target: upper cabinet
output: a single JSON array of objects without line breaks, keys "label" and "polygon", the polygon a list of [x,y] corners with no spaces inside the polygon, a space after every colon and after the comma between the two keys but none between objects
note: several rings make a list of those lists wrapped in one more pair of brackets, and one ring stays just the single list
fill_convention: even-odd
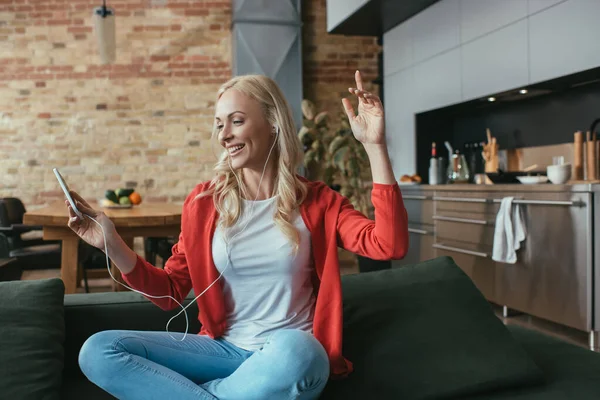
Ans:
[{"label": "upper cabinet", "polygon": [[397,26],[384,34],[383,42],[384,76],[393,74],[400,70],[407,68],[413,64],[413,44],[411,28],[412,26],[412,19],[406,22]]},{"label": "upper cabinet", "polygon": [[523,39],[527,37],[527,20],[524,19],[461,46],[463,100],[469,100],[525,85],[528,83],[528,62],[527,41]]},{"label": "upper cabinet", "polygon": [[435,55],[460,45],[460,0],[443,0],[431,6],[412,18],[413,48],[413,59],[414,63],[418,63]]},{"label": "upper cabinet", "polygon": [[[527,1],[523,0],[461,0],[460,8],[461,10],[461,18],[460,22],[461,32],[461,43],[469,42],[488,33],[527,17],[528,7]],[[548,2],[549,0],[543,0]]]},{"label": "upper cabinet", "polygon": [[326,9],[327,7],[327,31],[329,32],[352,15],[365,4],[371,0],[327,0]]},{"label": "upper cabinet", "polygon": [[600,36],[600,24],[598,20],[600,13],[600,0],[568,0],[529,17],[530,83],[540,82],[592,68],[600,66],[600,47],[597,40]]},{"label": "upper cabinet", "polygon": [[531,15],[550,7],[556,4],[567,0],[528,0],[528,14]]},{"label": "upper cabinet", "polygon": [[415,126],[414,109],[415,95],[413,69],[408,68],[386,77],[386,85],[394,89],[384,91],[384,99],[386,110],[385,116],[386,132],[386,140],[395,176],[414,173],[416,166],[416,159],[414,151],[406,151],[406,149],[416,149]]},{"label": "upper cabinet", "polygon": [[413,96],[415,101],[413,106],[415,112],[422,112],[458,103],[462,101],[461,88],[461,67],[460,48],[456,48],[414,66],[414,76],[415,84]]}]

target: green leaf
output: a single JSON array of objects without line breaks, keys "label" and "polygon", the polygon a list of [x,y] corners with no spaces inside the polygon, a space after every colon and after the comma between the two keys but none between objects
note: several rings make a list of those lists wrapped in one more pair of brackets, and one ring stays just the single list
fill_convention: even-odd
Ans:
[{"label": "green leaf", "polygon": [[334,177],[336,170],[335,166],[329,165],[325,168],[323,175],[323,180],[326,184],[331,185],[333,184]]},{"label": "green leaf", "polygon": [[329,146],[329,154],[333,154],[339,149],[347,143],[346,137],[340,136],[336,136],[332,141]]},{"label": "green leaf", "polygon": [[345,172],[346,167],[345,166],[345,160],[349,150],[347,147],[343,147],[338,150],[333,154],[332,159],[333,163],[343,172]]},{"label": "green leaf", "polygon": [[309,100],[304,100],[302,101],[301,106],[302,112],[304,116],[307,120],[313,120],[314,116],[315,108],[314,104]]},{"label": "green leaf", "polygon": [[359,177],[360,175],[360,167],[356,157],[351,157],[348,163],[349,169],[353,177]]},{"label": "green leaf", "polygon": [[306,167],[310,167],[309,166],[312,162],[316,161],[316,152],[312,149],[310,149],[305,153],[304,158],[304,163]]}]

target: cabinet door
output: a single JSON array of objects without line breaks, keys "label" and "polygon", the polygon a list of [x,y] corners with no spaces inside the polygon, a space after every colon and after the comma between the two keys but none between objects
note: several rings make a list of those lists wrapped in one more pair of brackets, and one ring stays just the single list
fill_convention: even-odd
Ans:
[{"label": "cabinet door", "polygon": [[329,32],[352,15],[366,3],[371,0],[327,0],[326,8],[327,28],[328,32]]},{"label": "cabinet door", "polygon": [[592,325],[592,245],[592,229],[591,194],[587,193],[569,194],[570,193],[542,194],[529,193],[524,200],[571,200],[584,203],[584,206],[552,205],[542,205],[538,204],[523,206],[523,213],[528,234],[517,254],[517,264],[496,263],[495,292],[497,303],[522,312],[581,330],[586,331],[590,330]]},{"label": "cabinet door", "polygon": [[409,186],[407,187],[402,187],[402,194],[407,212],[409,225],[409,250],[404,259],[395,261],[392,265],[397,266],[410,265],[434,258],[434,250],[433,245],[434,241],[433,210],[433,191],[415,189]]},{"label": "cabinet door", "polygon": [[390,30],[383,35],[384,72],[384,76],[390,75],[408,67],[413,64],[413,48],[411,27],[412,25],[412,20],[408,20]]},{"label": "cabinet door", "polygon": [[495,30],[524,18],[527,16],[527,2],[522,0],[505,0],[501,1],[495,0],[461,0],[461,43],[468,42]]},{"label": "cabinet door", "polygon": [[530,77],[530,84],[551,79],[600,66],[600,52],[598,44],[598,37],[600,37],[600,24],[597,19],[600,14],[600,1],[580,0],[568,0],[529,17]]},{"label": "cabinet door", "polygon": [[415,97],[416,112],[427,111],[461,102],[461,69],[460,48],[457,48],[436,56],[428,60],[414,66],[415,88]]},{"label": "cabinet door", "polygon": [[528,85],[528,71],[527,26],[527,20],[524,19],[473,41],[462,46],[462,84],[463,100],[468,100]]},{"label": "cabinet door", "polygon": [[415,173],[416,165],[416,158],[415,154],[416,144],[414,114],[414,87],[413,72],[412,68],[408,68],[385,78],[384,98],[386,111],[385,115],[386,123],[386,138],[390,157],[395,176],[399,177],[403,174],[407,174],[411,175]]},{"label": "cabinet door", "polygon": [[413,17],[413,30],[414,62],[417,63],[450,49],[460,45],[460,0],[444,0],[434,4]]},{"label": "cabinet door", "polygon": [[494,278],[495,280],[495,264],[491,259],[489,254],[469,254],[468,252],[480,253],[480,249],[474,250],[472,245],[466,245],[456,242],[438,243],[436,238],[435,251],[435,257],[447,256],[452,258],[457,265],[469,276],[475,285],[486,299],[492,302],[496,302]]},{"label": "cabinet door", "polygon": [[534,14],[551,7],[561,2],[567,1],[565,0],[528,0],[528,14],[530,15]]}]

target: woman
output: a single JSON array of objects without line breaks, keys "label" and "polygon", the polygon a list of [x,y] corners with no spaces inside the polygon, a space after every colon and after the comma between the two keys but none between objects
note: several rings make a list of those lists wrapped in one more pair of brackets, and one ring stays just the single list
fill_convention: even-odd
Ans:
[{"label": "woman", "polygon": [[[96,219],[106,232],[106,250],[129,286],[153,296],[171,295],[181,303],[191,289],[200,294],[214,282],[219,281],[197,299],[201,332],[179,341],[183,334],[163,332],[105,331],[90,336],[80,351],[79,361],[82,371],[94,383],[120,399],[313,399],[318,397],[330,377],[343,377],[352,371],[352,364],[342,356],[342,297],[337,252],[338,246],[374,259],[395,259],[404,257],[408,246],[407,217],[398,185],[395,181],[385,143],[383,107],[378,97],[363,90],[361,75],[356,71],[356,88],[349,89],[359,100],[357,117],[348,99],[342,100],[355,137],[363,144],[369,157],[373,176],[372,200],[375,207],[375,222],[355,210],[347,199],[320,182],[310,182],[294,173],[302,159],[302,152],[290,109],[279,88],[271,79],[261,76],[239,76],[224,84],[218,92],[215,117],[215,136],[225,149],[216,166],[216,176],[211,182],[201,183],[190,193],[183,205],[181,235],[163,269],[155,268],[129,249],[117,233],[111,221],[101,212],[94,210],[77,194],[73,193],[80,211]],[[69,206],[69,227],[88,243],[105,251],[104,237],[99,226],[87,218],[80,220]],[[168,298],[148,298],[164,310],[176,309],[178,303]]]}]

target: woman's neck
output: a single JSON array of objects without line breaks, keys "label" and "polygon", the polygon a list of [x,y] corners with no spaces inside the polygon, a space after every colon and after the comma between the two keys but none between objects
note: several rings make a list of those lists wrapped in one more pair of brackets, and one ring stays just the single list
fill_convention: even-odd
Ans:
[{"label": "woman's neck", "polygon": [[247,168],[243,169],[242,174],[242,180],[245,186],[245,190],[244,192],[247,200],[264,200],[274,196],[275,192],[275,187],[276,175],[274,166],[271,163],[265,170],[261,182],[261,175],[263,175],[263,170],[259,171]]}]

